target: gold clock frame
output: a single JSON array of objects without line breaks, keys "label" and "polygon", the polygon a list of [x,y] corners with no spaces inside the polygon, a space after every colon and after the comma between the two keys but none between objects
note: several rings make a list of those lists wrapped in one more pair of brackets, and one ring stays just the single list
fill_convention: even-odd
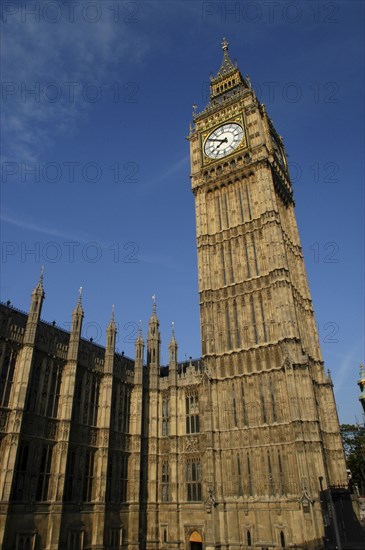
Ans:
[{"label": "gold clock frame", "polygon": [[[204,166],[213,163],[219,162],[223,162],[230,157],[240,151],[248,148],[248,140],[246,126],[243,115],[241,114],[219,122],[200,133],[202,159]],[[241,142],[237,148],[233,151],[227,155],[219,159],[213,159],[205,154],[205,145],[208,138],[215,130],[223,125],[232,123],[236,123],[242,127],[243,133],[243,137]]]}]

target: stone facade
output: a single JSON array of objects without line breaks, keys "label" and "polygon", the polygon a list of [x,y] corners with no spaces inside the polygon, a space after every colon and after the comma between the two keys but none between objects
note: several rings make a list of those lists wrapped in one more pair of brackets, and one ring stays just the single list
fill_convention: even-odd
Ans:
[{"label": "stone facade", "polygon": [[71,333],[40,320],[44,292],[42,275],[33,293],[28,315],[4,303],[0,308],[0,544],[4,549],[174,549],[321,548],[326,518],[319,497],[326,487],[348,483],[331,378],[324,370],[294,211],[293,193],[283,143],[249,83],[230,60],[224,40],[222,66],[211,82],[211,100],[203,113],[195,113],[190,131],[192,188],[196,206],[199,291],[201,317],[202,359],[179,364],[178,347],[172,330],[168,366],[161,366],[159,322],[154,304],[147,335],[147,360],[141,329],[135,343],[135,360],[116,354],[114,312],[108,328],[105,349],[81,338],[83,315],[81,295],[72,315]]}]

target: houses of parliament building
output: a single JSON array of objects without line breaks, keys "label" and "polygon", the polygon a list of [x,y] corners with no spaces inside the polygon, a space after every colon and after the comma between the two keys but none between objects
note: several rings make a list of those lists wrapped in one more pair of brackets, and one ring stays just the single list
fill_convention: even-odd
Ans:
[{"label": "houses of parliament building", "polygon": [[[223,40],[223,62],[217,74],[210,79],[210,101],[202,113],[195,112],[189,135],[191,154],[191,183],[195,202],[202,354],[200,360],[180,363],[174,329],[169,344],[169,364],[161,365],[158,311],[153,307],[145,340],[141,328],[135,343],[134,360],[115,352],[116,330],[113,313],[106,332],[105,348],[82,338],[83,311],[81,294],[73,312],[70,333],[40,319],[44,297],[43,274],[33,292],[28,315],[7,303],[0,306],[0,546],[4,550],[79,550],[84,549],[171,550],[306,549],[335,548],[325,531],[337,515],[330,488],[347,486],[347,475],[331,378],[324,368],[294,210],[293,192],[283,143],[265,109],[229,55],[227,41]],[[342,526],[335,526],[336,538]]]}]

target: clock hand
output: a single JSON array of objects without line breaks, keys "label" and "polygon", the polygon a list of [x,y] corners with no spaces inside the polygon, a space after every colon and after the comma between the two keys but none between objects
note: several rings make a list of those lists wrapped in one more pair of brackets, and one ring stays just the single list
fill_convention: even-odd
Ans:
[{"label": "clock hand", "polygon": [[227,136],[225,139],[221,140],[220,141],[219,145],[217,145],[216,149],[218,149],[222,143],[227,143],[228,141]]},{"label": "clock hand", "polygon": [[225,138],[222,140],[223,139],[218,139],[210,138],[209,141],[217,141],[222,142],[227,141],[227,138]]}]

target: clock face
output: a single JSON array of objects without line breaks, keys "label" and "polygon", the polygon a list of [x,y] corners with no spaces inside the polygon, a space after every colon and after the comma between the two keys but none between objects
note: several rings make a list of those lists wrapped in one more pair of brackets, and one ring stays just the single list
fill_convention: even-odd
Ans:
[{"label": "clock face", "polygon": [[242,126],[236,123],[227,123],[214,130],[208,137],[204,146],[204,151],[207,156],[213,159],[219,159],[228,155],[238,147],[242,141],[243,137],[243,130]]}]

